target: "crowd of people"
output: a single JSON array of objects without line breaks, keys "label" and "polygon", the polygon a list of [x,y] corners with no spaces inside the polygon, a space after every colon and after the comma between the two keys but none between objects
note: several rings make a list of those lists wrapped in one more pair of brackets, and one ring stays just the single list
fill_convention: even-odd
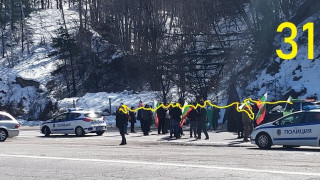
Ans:
[{"label": "crowd of people", "polygon": [[[150,128],[154,121],[155,114],[150,110],[146,110],[149,108],[153,108],[149,104],[145,104],[144,108],[137,111],[137,113],[131,111],[126,112],[122,103],[116,111],[116,126],[119,130],[122,137],[122,141],[120,145],[126,145],[126,140],[125,135],[129,134],[127,133],[128,122],[130,122],[131,133],[135,133],[134,127],[135,128],[134,124],[139,120],[141,125],[141,130],[144,136],[148,136],[151,131]],[[216,108],[212,113],[208,113],[206,108],[200,108],[195,109],[193,107],[187,115],[190,126],[190,138],[201,139],[201,134],[204,133],[206,140],[210,138],[206,129],[217,129],[218,125],[219,113],[219,109]],[[161,106],[157,109],[156,113],[158,120],[157,126],[158,128],[158,134],[165,134],[170,133],[170,138],[174,138],[179,139],[184,133],[182,127],[183,123],[182,110],[178,106],[172,107],[167,109]],[[198,103],[204,105],[204,101],[201,99]],[[138,107],[143,107],[141,100]],[[180,102],[175,105],[182,104],[182,102]],[[132,106],[131,109],[135,109]],[[194,103],[195,106],[197,103]]]}]

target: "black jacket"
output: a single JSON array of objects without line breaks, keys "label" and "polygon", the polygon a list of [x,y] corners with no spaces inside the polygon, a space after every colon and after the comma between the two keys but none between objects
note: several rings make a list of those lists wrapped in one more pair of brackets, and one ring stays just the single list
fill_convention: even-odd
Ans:
[{"label": "black jacket", "polygon": [[199,122],[204,123],[206,123],[208,121],[207,116],[207,110],[204,108],[200,108],[199,115]]},{"label": "black jacket", "polygon": [[166,112],[167,110],[162,107],[160,107],[157,111],[158,118],[160,119],[164,119],[166,116]]},{"label": "black jacket", "polygon": [[170,117],[171,115],[171,119],[179,120],[180,122],[181,118],[182,112],[180,108],[179,107],[176,107],[172,108],[169,112]]},{"label": "black jacket", "polygon": [[143,121],[143,115],[142,115],[144,110],[143,109],[139,109],[141,110],[138,110],[137,115],[137,119],[141,121],[142,119]]},{"label": "black jacket", "polygon": [[127,114],[123,113],[123,112],[118,110],[116,114],[116,127],[118,127],[120,129],[124,128],[124,126],[126,126],[128,122],[128,118]]},{"label": "black jacket", "polygon": [[142,113],[142,120],[145,121],[151,121],[152,119],[152,112],[148,110],[143,110]]},{"label": "black jacket", "polygon": [[136,119],[135,114],[137,113],[133,112],[129,112],[130,118],[130,122],[132,123],[136,123]]},{"label": "black jacket", "polygon": [[198,111],[197,110],[193,108],[189,114],[188,116],[190,119],[190,121],[198,121]]}]

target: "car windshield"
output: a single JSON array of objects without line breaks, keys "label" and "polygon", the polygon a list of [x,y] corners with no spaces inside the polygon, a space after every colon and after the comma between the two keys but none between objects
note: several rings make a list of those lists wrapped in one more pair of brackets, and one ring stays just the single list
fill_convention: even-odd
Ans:
[{"label": "car windshield", "polygon": [[102,117],[100,113],[96,112],[93,112],[85,114],[86,117],[93,118],[101,118]]}]

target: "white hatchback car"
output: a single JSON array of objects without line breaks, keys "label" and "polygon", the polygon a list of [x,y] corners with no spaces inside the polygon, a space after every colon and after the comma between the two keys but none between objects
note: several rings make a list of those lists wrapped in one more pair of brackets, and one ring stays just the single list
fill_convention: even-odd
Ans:
[{"label": "white hatchback car", "polygon": [[18,121],[12,116],[8,113],[1,111],[0,112],[0,142],[2,142],[6,140],[9,136],[9,138],[14,137],[19,135],[19,126],[20,128]]},{"label": "white hatchback car", "polygon": [[50,134],[76,134],[76,136],[83,136],[88,133],[95,133],[98,135],[102,135],[106,130],[106,123],[104,119],[101,115],[101,114],[97,112],[87,111],[71,111],[59,115],[55,117],[50,120],[46,121],[41,125],[40,129],[41,133],[45,135],[46,136],[50,136]]},{"label": "white hatchback car", "polygon": [[307,110],[296,112],[281,118],[270,123],[264,124],[255,128],[251,135],[251,143],[258,145],[259,148],[265,149],[269,149],[273,145],[283,145],[284,147],[305,146],[320,146],[320,109],[310,109],[312,110]]}]

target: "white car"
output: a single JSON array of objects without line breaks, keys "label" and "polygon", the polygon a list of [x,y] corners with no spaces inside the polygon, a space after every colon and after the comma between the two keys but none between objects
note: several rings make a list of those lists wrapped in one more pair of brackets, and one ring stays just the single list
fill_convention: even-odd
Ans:
[{"label": "white car", "polygon": [[320,144],[319,137],[320,139],[320,109],[311,109],[309,110],[299,111],[278,119],[270,123],[264,124],[255,128],[251,135],[251,143],[258,145],[259,148],[265,149],[269,149],[273,145],[283,145],[284,147],[305,146],[319,146]]},{"label": "white car", "polygon": [[18,121],[12,116],[8,113],[1,111],[0,112],[0,142],[1,142],[5,141],[8,137],[11,138],[19,135],[19,126],[20,128]]},{"label": "white car", "polygon": [[82,111],[70,111],[59,115],[55,117],[50,120],[46,121],[41,125],[40,129],[41,133],[45,135],[46,136],[50,136],[50,134],[66,134],[64,135],[72,134],[76,134],[76,136],[83,136],[88,133],[95,133],[98,135],[102,135],[106,130],[106,122],[100,113],[96,112],[88,111],[84,111],[80,110]]}]

